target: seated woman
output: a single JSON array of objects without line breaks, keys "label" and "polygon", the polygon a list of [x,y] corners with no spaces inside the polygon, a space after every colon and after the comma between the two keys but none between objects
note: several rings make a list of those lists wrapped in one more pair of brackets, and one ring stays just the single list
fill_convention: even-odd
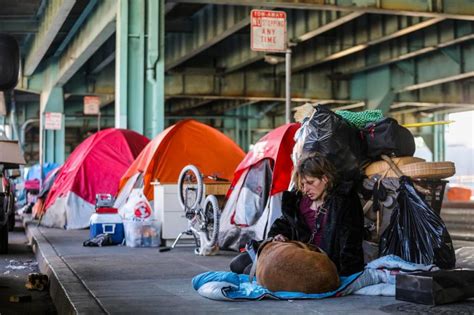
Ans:
[{"label": "seated woman", "polygon": [[[363,270],[364,262],[362,245],[364,228],[363,212],[359,198],[352,182],[336,182],[336,172],[333,166],[327,159],[320,155],[315,154],[303,158],[298,164],[293,175],[293,179],[296,184],[297,191],[293,192],[288,191],[283,193],[282,200],[282,216],[275,221],[271,227],[268,234],[275,241],[295,240],[312,244],[322,249],[335,264],[341,276],[346,276]],[[250,256],[245,252],[232,259],[230,267],[232,271],[238,273],[249,273],[252,263]]]}]

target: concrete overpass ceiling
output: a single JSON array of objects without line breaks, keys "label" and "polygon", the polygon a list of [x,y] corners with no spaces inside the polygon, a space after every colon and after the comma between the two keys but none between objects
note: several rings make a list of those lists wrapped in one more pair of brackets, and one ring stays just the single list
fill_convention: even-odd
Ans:
[{"label": "concrete overpass ceiling", "polygon": [[24,1],[8,0],[0,0],[0,7],[2,8],[0,12],[0,31],[11,34],[15,37],[21,48],[21,53],[25,54],[26,41],[37,33],[39,25],[39,16],[43,10],[45,1],[39,0]]}]

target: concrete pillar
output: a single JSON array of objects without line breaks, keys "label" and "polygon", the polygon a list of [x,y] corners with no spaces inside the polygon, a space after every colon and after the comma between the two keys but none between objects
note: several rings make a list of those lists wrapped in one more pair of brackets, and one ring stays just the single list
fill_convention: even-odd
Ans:
[{"label": "concrete pillar", "polygon": [[51,90],[42,92],[40,104],[41,112],[41,125],[44,126],[45,112],[51,112],[62,113],[62,128],[59,130],[45,130],[43,135],[40,134],[40,147],[42,144],[43,150],[43,162],[55,162],[60,164],[64,162],[65,158],[65,128],[64,105],[63,87],[53,87]]},{"label": "concrete pillar", "polygon": [[164,0],[119,0],[119,6],[117,14],[116,43],[116,94],[115,127],[131,129],[143,134],[148,137],[152,138],[164,128]]}]

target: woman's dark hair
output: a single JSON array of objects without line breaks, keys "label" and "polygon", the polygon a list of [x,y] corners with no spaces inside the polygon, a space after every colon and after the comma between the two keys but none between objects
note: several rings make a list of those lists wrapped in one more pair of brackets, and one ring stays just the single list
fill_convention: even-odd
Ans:
[{"label": "woman's dark hair", "polygon": [[321,155],[317,153],[313,153],[303,156],[302,158],[298,163],[294,171],[293,176],[293,181],[295,184],[297,189],[301,191],[302,190],[301,183],[301,179],[308,176],[311,177],[321,179],[326,176],[328,180],[327,185],[327,191],[331,191],[335,185],[336,179],[336,170],[332,163],[328,159]]}]

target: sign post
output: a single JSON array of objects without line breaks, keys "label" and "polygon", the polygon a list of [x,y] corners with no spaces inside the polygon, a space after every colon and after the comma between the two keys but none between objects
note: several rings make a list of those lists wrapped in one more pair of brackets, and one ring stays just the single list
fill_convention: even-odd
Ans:
[{"label": "sign post", "polygon": [[280,53],[285,53],[285,120],[288,124],[291,120],[290,112],[291,104],[291,49],[288,44],[287,37],[287,20],[286,12],[282,11],[260,10],[251,10],[251,50],[258,51]]}]

